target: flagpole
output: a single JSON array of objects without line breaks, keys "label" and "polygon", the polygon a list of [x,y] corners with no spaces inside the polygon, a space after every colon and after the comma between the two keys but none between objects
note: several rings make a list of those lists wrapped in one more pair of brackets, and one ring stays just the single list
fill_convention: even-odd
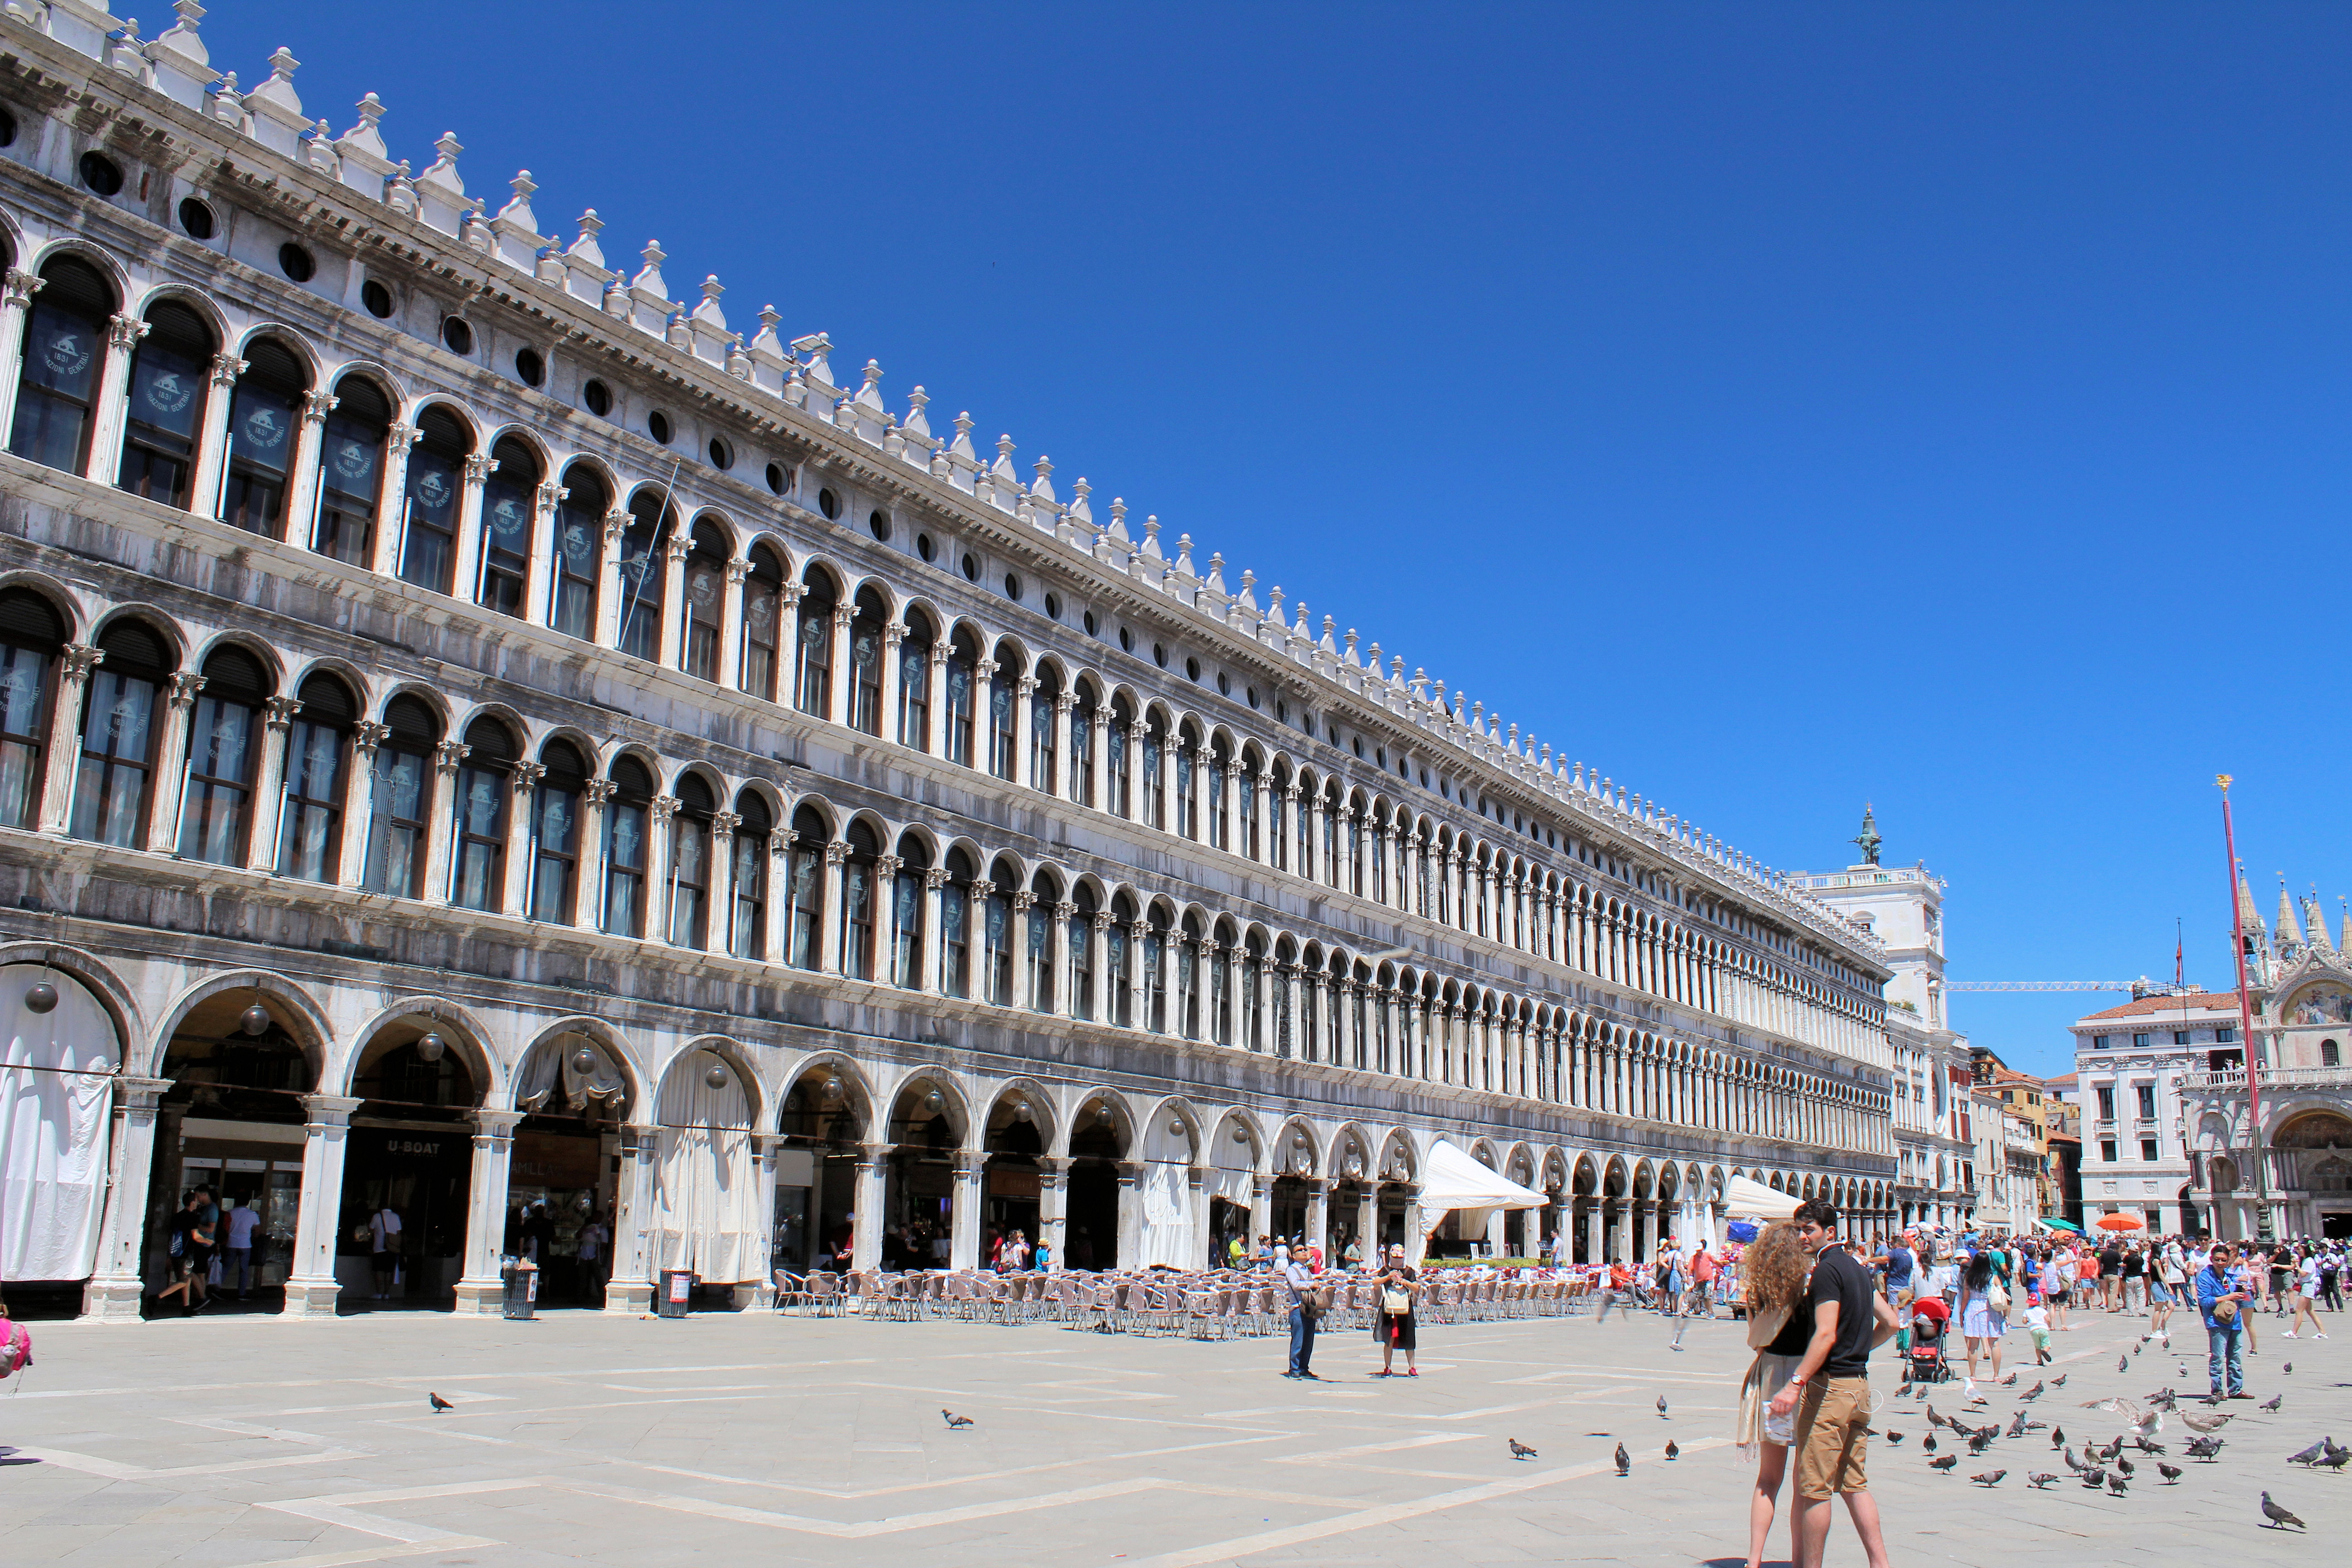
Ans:
[{"label": "flagpole", "polygon": [[2217,785],[2221,791],[2231,902],[2233,912],[2233,940],[2241,1016],[2241,1030],[2250,1104],[2250,1128],[2255,1173],[2257,1239],[2266,1244],[2273,1240],[2273,1225],[2268,1198],[2266,1159],[2263,1144],[2256,1044],[2253,1037],[2251,1001],[2246,965],[2243,914],[2231,805],[2228,794],[2232,775],[2217,774]]}]

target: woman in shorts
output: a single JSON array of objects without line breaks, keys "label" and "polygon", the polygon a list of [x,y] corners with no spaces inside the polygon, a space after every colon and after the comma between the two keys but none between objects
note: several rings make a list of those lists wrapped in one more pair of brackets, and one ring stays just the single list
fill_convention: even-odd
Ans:
[{"label": "woman in shorts", "polygon": [[[1746,1568],[1760,1568],[1794,1436],[1794,1415],[1776,1423],[1768,1406],[1794,1373],[1813,1334],[1813,1314],[1806,1294],[1811,1264],[1793,1224],[1782,1222],[1769,1226],[1743,1255],[1744,1305],[1748,1320],[1748,1342],[1754,1353],[1738,1397],[1735,1436],[1743,1458],[1751,1447],[1760,1450],[1750,1505],[1750,1539]],[[1789,1559],[1800,1556],[1792,1541]]]}]

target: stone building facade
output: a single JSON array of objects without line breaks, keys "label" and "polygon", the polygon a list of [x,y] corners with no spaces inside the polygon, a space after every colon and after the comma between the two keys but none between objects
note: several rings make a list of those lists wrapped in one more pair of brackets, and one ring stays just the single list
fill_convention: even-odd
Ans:
[{"label": "stone building facade", "polygon": [[[630,271],[607,267],[592,212],[567,242],[541,233],[526,174],[494,212],[465,191],[451,135],[420,173],[392,156],[373,93],[341,136],[301,107],[285,50],[249,92],[208,63],[193,7],[152,43],[82,0],[0,16],[0,1003],[14,1028],[10,1085],[97,1155],[103,1184],[54,1186],[92,1315],[133,1317],[162,1267],[164,1217],[199,1178],[261,1209],[268,1283],[299,1316],[373,1294],[369,1215],[402,1213],[402,1299],[489,1310],[503,1254],[537,1248],[555,1292],[635,1311],[665,1268],[754,1293],[774,1267],[977,1259],[992,1228],[1039,1235],[1071,1264],[1201,1263],[1228,1230],[1532,1248],[1565,1228],[1576,1257],[1622,1256],[1715,1230],[1730,1173],[1833,1197],[1873,1227],[1894,1216],[1885,948],[1782,877],[1588,770],[1118,502],[974,447],[969,417],[935,436],[922,389],[888,409],[877,364],[836,385],[825,335],[730,328],[715,278],[673,300],[657,245]],[[1482,1238],[1421,1235],[1414,1175],[1442,1138],[1549,1196]],[[613,1232],[597,1262],[578,1246],[592,1221]]]}]

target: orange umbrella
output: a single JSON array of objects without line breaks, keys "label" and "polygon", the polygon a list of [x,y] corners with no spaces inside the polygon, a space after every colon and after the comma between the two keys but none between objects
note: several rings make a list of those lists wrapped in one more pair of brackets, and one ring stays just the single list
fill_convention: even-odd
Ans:
[{"label": "orange umbrella", "polygon": [[2095,1223],[2097,1228],[2109,1231],[2132,1231],[2145,1228],[2143,1221],[2136,1217],[2119,1213],[2110,1213],[2103,1215]]}]

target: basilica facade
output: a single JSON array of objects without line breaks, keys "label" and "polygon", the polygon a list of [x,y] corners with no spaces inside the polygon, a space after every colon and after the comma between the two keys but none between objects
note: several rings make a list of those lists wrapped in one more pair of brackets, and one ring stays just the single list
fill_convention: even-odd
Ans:
[{"label": "basilica facade", "polygon": [[[1835,1198],[1870,1229],[1895,1215],[1885,944],[1800,887],[1566,757],[1181,534],[931,412],[920,386],[891,405],[878,364],[837,379],[826,336],[730,326],[716,278],[674,299],[659,246],[609,266],[594,213],[546,234],[523,174],[490,205],[467,192],[453,135],[422,166],[394,157],[373,92],[341,135],[302,106],[283,49],[248,91],[208,59],[194,5],[152,42],[87,0],[49,0],[0,16],[0,1006],[10,1028],[5,1175],[48,1219],[0,1240],[0,1279],[81,1282],[86,1312],[134,1319],[164,1268],[164,1221],[199,1183],[259,1211],[263,1282],[298,1317],[379,1296],[371,1216],[400,1214],[395,1295],[410,1303],[491,1310],[505,1256],[535,1252],[555,1296],[639,1311],[664,1269],[755,1296],[774,1268],[975,1261],[992,1231],[1041,1237],[1072,1265],[1202,1264],[1234,1231],[1528,1252],[1562,1235],[1576,1258],[1629,1257],[1718,1234],[1730,1175]],[[1423,1232],[1416,1175],[1442,1140],[1546,1195],[1479,1237]]]}]

